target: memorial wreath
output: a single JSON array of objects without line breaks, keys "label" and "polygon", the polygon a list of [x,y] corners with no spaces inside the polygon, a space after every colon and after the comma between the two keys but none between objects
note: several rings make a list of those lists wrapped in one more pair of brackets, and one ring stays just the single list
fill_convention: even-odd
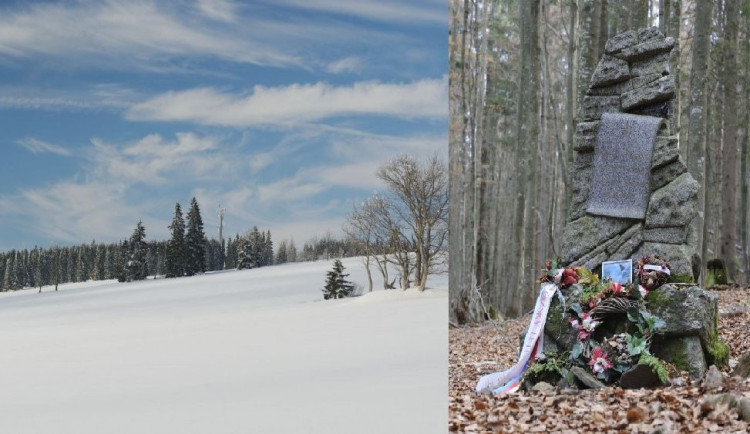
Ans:
[{"label": "memorial wreath", "polygon": [[[649,292],[667,281],[671,272],[670,264],[657,256],[645,256],[636,263],[633,282],[624,284],[601,278],[584,267],[570,268],[558,268],[559,260],[547,262],[539,280],[542,287],[522,349],[519,362],[508,370],[487,375],[481,378],[476,387],[477,392],[501,394],[516,391],[525,380],[535,381],[552,374],[572,382],[571,368],[577,366],[587,369],[600,380],[610,384],[618,381],[621,375],[639,364],[649,366],[663,384],[668,380],[667,368],[660,360],[651,354],[650,349],[654,334],[666,326],[665,321],[649,312],[645,298]],[[577,340],[570,351],[551,357],[543,355],[544,323],[554,293],[560,298],[563,304],[563,311],[570,314],[569,324],[577,333]],[[578,285],[575,291],[570,290],[573,285]]]}]

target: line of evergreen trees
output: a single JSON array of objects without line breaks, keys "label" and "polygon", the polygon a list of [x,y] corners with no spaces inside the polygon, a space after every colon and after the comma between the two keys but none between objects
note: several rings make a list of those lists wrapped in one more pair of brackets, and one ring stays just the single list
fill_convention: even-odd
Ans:
[{"label": "line of evergreen trees", "polygon": [[169,227],[172,236],[167,241],[147,241],[145,225],[139,221],[129,239],[112,243],[101,243],[93,242],[71,246],[57,246],[0,252],[0,290],[4,291],[91,280],[116,279],[120,281],[130,281],[144,279],[150,275],[163,275],[167,277],[188,276],[203,272],[237,268],[245,269],[275,264],[364,255],[361,246],[352,239],[335,237],[329,233],[320,238],[316,237],[305,243],[301,251],[297,250],[293,239],[282,241],[274,248],[270,230],[262,231],[255,226],[243,235],[238,234],[225,240],[207,239],[203,230],[203,224],[197,200],[193,198],[185,221],[179,202],[175,205],[173,222]]}]

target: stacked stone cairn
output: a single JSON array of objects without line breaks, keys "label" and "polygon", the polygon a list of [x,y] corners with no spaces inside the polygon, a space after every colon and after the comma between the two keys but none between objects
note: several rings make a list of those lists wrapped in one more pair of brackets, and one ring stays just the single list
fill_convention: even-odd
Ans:
[{"label": "stacked stone cairn", "polygon": [[[669,119],[673,116],[676,86],[669,67],[674,41],[652,27],[618,34],[607,41],[604,55],[592,76],[590,87],[580,107],[574,146],[576,157],[572,168],[572,195],[570,205],[570,218],[564,230],[562,242],[563,264],[574,267],[583,266],[598,273],[603,261],[631,259],[635,262],[645,255],[657,255],[672,265],[672,281],[694,282],[693,265],[696,260],[696,239],[691,233],[690,224],[696,213],[698,184],[689,173],[679,154],[678,137],[671,135]],[[661,118],[653,145],[648,192],[648,205],[643,219],[626,218],[589,214],[587,210],[594,171],[594,157],[600,121],[604,113],[624,113]],[[668,283],[651,292],[646,299],[648,309],[667,323],[666,327],[653,340],[651,350],[654,355],[689,372],[693,380],[702,377],[708,365],[726,360],[727,347],[719,341],[717,328],[718,310],[717,297],[693,285],[677,285]],[[576,341],[576,332],[569,323],[570,314],[557,299],[551,306],[545,328],[545,353],[571,350]],[[617,333],[623,330],[627,320],[623,314],[619,324],[615,321],[596,333]],[[581,291],[580,285],[574,285],[564,293],[569,304]]]}]

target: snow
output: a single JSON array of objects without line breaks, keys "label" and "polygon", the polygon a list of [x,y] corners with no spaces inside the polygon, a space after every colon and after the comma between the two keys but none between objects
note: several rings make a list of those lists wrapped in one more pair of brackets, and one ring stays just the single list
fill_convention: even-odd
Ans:
[{"label": "snow", "polygon": [[[0,294],[0,432],[7,433],[392,433],[444,433],[447,426],[447,314],[448,306],[447,275],[431,276],[428,291],[382,290],[376,275],[375,291],[356,298],[323,301],[321,289],[333,260],[212,273],[188,278],[150,280],[124,284],[110,281],[60,285],[58,293],[50,287]],[[367,282],[361,259],[349,258],[343,261],[351,280],[362,285]]]}]

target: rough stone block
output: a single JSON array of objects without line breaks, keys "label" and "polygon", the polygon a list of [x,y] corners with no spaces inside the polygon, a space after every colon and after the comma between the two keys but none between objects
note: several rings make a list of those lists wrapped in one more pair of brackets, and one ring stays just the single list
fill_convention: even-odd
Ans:
[{"label": "rough stone block", "polygon": [[673,38],[669,37],[662,39],[655,39],[646,41],[630,47],[625,48],[619,52],[612,54],[616,57],[630,62],[643,59],[654,56],[661,53],[668,53],[674,46],[675,42]]},{"label": "rough stone block", "polygon": [[658,80],[641,87],[625,93],[621,97],[621,101],[623,110],[627,110],[648,104],[652,104],[668,100],[675,96],[675,84],[673,76],[664,76]]},{"label": "rough stone block", "polygon": [[629,91],[633,89],[632,83],[632,77],[631,80],[621,82],[604,87],[590,88],[587,90],[586,95],[597,96],[618,96],[625,92]]},{"label": "rough stone block", "polygon": [[652,170],[673,162],[679,158],[679,151],[678,147],[679,145],[677,136],[663,137],[665,136],[657,136],[654,146],[652,157]]},{"label": "rough stone block", "polygon": [[588,200],[590,192],[590,184],[593,173],[593,168],[586,168],[588,169],[574,170],[572,173],[571,179],[572,183],[571,190],[571,200],[569,208],[569,221],[573,221],[586,215],[586,204]]},{"label": "rough stone block", "polygon": [[653,26],[652,27],[642,28],[637,30],[638,39],[641,43],[653,40],[661,40],[665,39],[665,36],[657,27]]},{"label": "rough stone block", "polygon": [[650,74],[645,76],[637,77],[632,77],[628,83],[630,84],[630,89],[627,89],[626,91],[642,87],[648,84],[658,80],[664,76],[661,74]]},{"label": "rough stone block", "polygon": [[633,258],[638,259],[646,255],[657,255],[670,262],[672,269],[672,273],[678,275],[692,275],[692,262],[691,264],[692,249],[685,245],[669,244],[650,242],[644,242],[633,255]]},{"label": "rough stone block", "polygon": [[572,221],[577,219],[586,215],[586,205],[590,193],[591,181],[593,174],[593,153],[578,153],[573,163],[570,167],[571,191],[571,198],[568,221]]},{"label": "rough stone block", "polygon": [[647,228],[685,226],[692,220],[695,215],[695,209],[697,202],[698,183],[692,177],[689,173],[684,173],[663,188],[656,191],[651,195],[645,224]]},{"label": "rough stone block", "polygon": [[616,53],[620,52],[625,49],[633,46],[638,43],[638,38],[637,31],[633,30],[630,30],[614,36],[608,39],[605,45],[605,53],[610,54]]},{"label": "rough stone block", "polygon": [[626,111],[628,113],[646,116],[659,117],[665,119],[673,118],[674,112],[673,99],[653,104],[651,104],[630,109]]},{"label": "rough stone block", "polygon": [[615,252],[635,235],[641,231],[643,227],[642,223],[637,223],[628,229],[623,233],[614,239],[612,243],[607,246],[607,253],[611,254]]},{"label": "rough stone block", "polygon": [[718,338],[717,322],[718,316],[718,297],[696,286],[685,289],[678,289],[675,285],[665,284],[650,293],[646,299],[650,312],[665,321],[666,325],[657,335],[668,337],[696,336],[700,339],[700,343],[706,352],[712,346],[716,345]]},{"label": "rough stone block", "polygon": [[654,57],[642,60],[634,61],[630,64],[630,74],[632,77],[631,81],[634,87],[638,87],[643,84],[646,84],[641,80],[648,80],[648,77],[655,75],[662,76],[670,74],[670,53],[661,53]]},{"label": "rough stone block", "polygon": [[700,339],[696,336],[684,336],[669,338],[655,339],[651,346],[651,350],[656,357],[671,363],[678,365],[678,367],[689,372],[691,379],[698,380],[702,378],[707,368],[704,354],[701,345]]},{"label": "rough stone block", "polygon": [[602,113],[621,113],[620,96],[590,96],[588,95],[584,97],[579,110],[579,121],[589,121],[601,119]]},{"label": "rough stone block", "polygon": [[679,157],[674,161],[653,170],[651,177],[651,191],[655,191],[663,187],[676,179],[680,176],[687,172],[687,168]]},{"label": "rough stone block", "polygon": [[604,242],[595,248],[595,249],[576,260],[571,263],[570,266],[575,267],[582,266],[590,270],[594,269],[604,261],[608,258],[607,248],[615,239]]},{"label": "rough stone block", "polygon": [[579,122],[576,127],[576,132],[574,140],[574,145],[573,149],[578,152],[592,152],[595,147],[596,138],[599,122],[597,121],[590,122]]},{"label": "rough stone block", "polygon": [[563,263],[568,264],[595,249],[596,247],[623,232],[632,225],[632,221],[622,219],[587,215],[565,225],[563,233],[562,247],[563,255]]},{"label": "rough stone block", "polygon": [[687,240],[688,230],[688,226],[682,226],[678,227],[652,228],[646,228],[643,232],[643,240],[647,242],[654,242],[672,244],[684,244]]},{"label": "rough stone block", "polygon": [[643,231],[639,230],[627,239],[615,250],[611,253],[607,260],[621,260],[631,258],[632,254],[640,247],[643,242],[643,237],[642,232]]},{"label": "rough stone block", "polygon": [[607,86],[621,82],[626,81],[630,78],[629,66],[627,62],[612,56],[604,55],[600,61],[591,78],[590,87],[595,88]]},{"label": "rough stone block", "polygon": [[624,389],[634,389],[658,387],[663,385],[660,380],[657,373],[648,365],[642,364],[637,364],[629,370],[623,373],[620,379],[620,387]]}]

